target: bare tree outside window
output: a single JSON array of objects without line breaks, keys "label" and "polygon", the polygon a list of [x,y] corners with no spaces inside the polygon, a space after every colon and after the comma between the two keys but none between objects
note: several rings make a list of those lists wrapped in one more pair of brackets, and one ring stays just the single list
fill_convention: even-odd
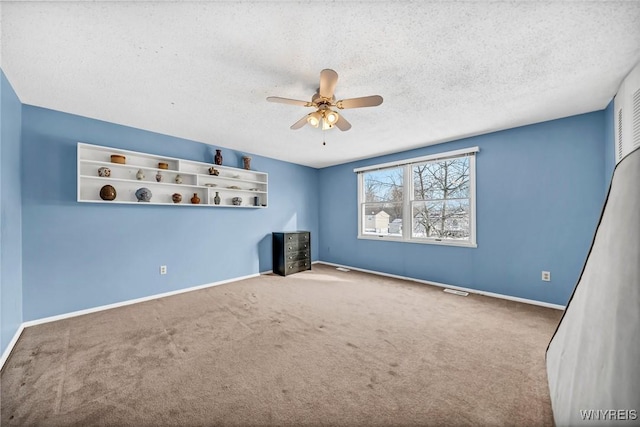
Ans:
[{"label": "bare tree outside window", "polygon": [[418,164],[412,166],[413,177],[412,224],[412,237],[468,240],[470,235],[470,194],[469,157],[459,157]]}]

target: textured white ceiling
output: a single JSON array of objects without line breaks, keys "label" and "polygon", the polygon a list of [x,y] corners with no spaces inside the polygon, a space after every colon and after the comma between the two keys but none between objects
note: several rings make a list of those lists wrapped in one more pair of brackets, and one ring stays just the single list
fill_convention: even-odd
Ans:
[{"label": "textured white ceiling", "polygon": [[[1,2],[1,66],[23,103],[49,108],[316,167],[320,167],[605,108],[623,78],[640,59],[640,1],[501,2],[415,2],[386,0],[381,2],[345,1],[95,2]],[[384,99],[382,106],[342,111],[354,127],[346,132],[309,128],[293,131],[288,128],[311,109],[265,102],[268,95],[311,100],[323,68],[334,68],[340,76],[336,91],[338,99],[380,94]]]}]

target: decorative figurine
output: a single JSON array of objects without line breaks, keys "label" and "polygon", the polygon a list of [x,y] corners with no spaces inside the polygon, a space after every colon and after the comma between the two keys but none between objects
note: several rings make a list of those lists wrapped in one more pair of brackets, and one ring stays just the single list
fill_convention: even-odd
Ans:
[{"label": "decorative figurine", "polygon": [[138,180],[142,180],[146,177],[145,176],[143,172],[142,169],[139,169],[136,174],[136,179]]},{"label": "decorative figurine", "polygon": [[113,201],[116,197],[116,191],[114,187],[110,185],[106,185],[102,187],[100,191],[100,195],[101,199],[108,201]]},{"label": "decorative figurine", "polygon": [[147,188],[143,187],[136,191],[135,195],[139,203],[140,202],[149,202],[152,196],[152,195],[151,191]]},{"label": "decorative figurine", "polygon": [[183,180],[181,176],[181,175],[177,174],[175,178],[175,182],[178,184],[182,184]]},{"label": "decorative figurine", "polygon": [[223,158],[220,149],[216,149],[216,153],[214,157],[214,163],[217,165],[222,165],[223,161]]},{"label": "decorative figurine", "polygon": [[98,170],[98,175],[101,177],[110,177],[111,171],[109,168],[105,167],[100,167]]},{"label": "decorative figurine", "polygon": [[182,200],[182,195],[178,193],[174,193],[172,196],[172,199],[174,203],[180,203]]},{"label": "decorative figurine", "polygon": [[163,181],[163,177],[161,173],[159,172],[158,171],[155,177],[155,178],[157,182],[161,182]]},{"label": "decorative figurine", "polygon": [[208,170],[210,175],[214,175],[217,176],[219,175],[219,171],[214,167],[210,167]]},{"label": "decorative figurine", "polygon": [[191,199],[191,203],[194,204],[199,204],[201,200],[198,196],[197,192],[196,194],[195,192],[193,196]]}]

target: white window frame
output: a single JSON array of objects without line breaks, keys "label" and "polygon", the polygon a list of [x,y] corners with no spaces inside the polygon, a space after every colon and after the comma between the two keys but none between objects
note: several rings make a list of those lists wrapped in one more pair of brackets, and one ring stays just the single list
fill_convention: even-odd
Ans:
[{"label": "white window frame", "polygon": [[[479,146],[464,149],[445,152],[432,155],[418,157],[394,162],[390,162],[353,169],[357,176],[357,187],[358,239],[440,245],[468,247],[477,248],[476,233],[476,158],[475,153],[479,152]],[[464,156],[469,156],[469,211],[470,233],[468,241],[451,240],[445,239],[412,237],[412,230],[413,226],[411,206],[413,199],[413,165]],[[363,190],[364,184],[364,173],[382,169],[394,168],[403,167],[403,195],[402,236],[377,235],[373,234],[363,234],[363,220],[364,194]],[[404,224],[411,224],[405,227]]]}]

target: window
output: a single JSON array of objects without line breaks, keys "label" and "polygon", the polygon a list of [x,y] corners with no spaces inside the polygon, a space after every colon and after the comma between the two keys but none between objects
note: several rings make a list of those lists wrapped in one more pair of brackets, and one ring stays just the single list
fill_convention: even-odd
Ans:
[{"label": "window", "polygon": [[390,168],[387,169],[369,172],[364,175],[363,227],[361,231],[365,234],[402,236],[401,228],[394,227],[398,222],[402,223],[403,203],[403,168]]},{"label": "window", "polygon": [[479,148],[472,148],[396,162],[356,169],[358,176],[359,238],[387,239],[423,243],[445,244],[475,247],[475,154]]}]

